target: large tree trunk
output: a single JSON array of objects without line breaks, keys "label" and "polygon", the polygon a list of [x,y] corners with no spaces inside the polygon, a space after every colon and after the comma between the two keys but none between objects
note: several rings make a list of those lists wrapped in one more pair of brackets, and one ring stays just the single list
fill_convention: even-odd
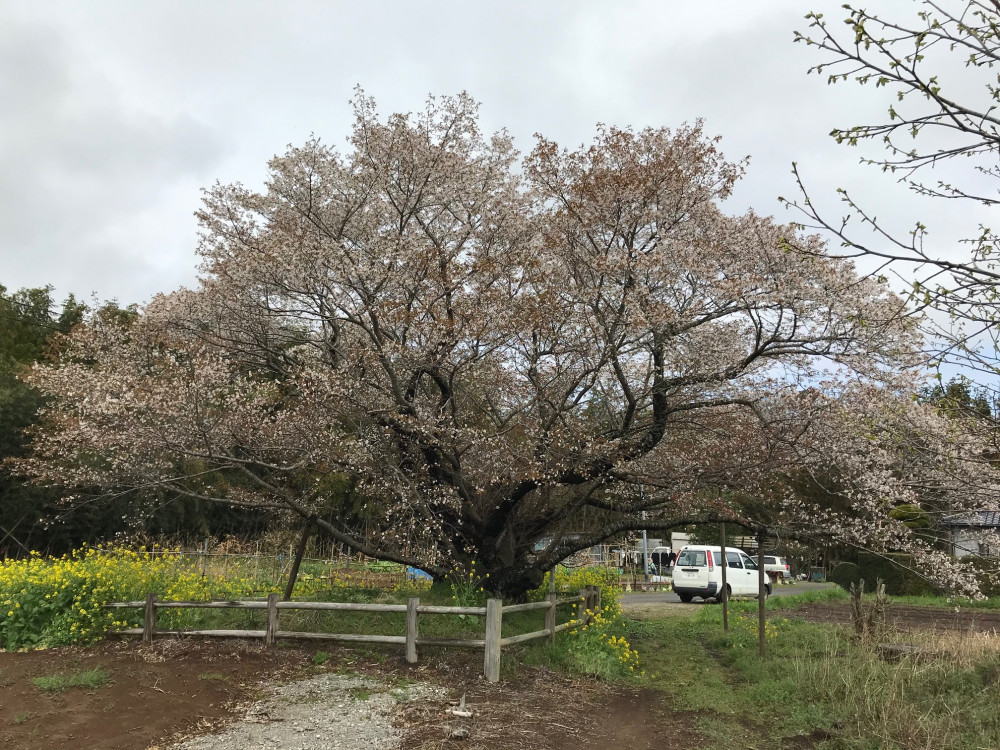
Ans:
[{"label": "large tree trunk", "polygon": [[507,601],[524,601],[528,592],[541,586],[544,580],[545,570],[531,567],[514,571],[508,568],[502,568],[494,573],[490,572],[490,580],[497,577],[497,585],[490,586],[489,590]]}]

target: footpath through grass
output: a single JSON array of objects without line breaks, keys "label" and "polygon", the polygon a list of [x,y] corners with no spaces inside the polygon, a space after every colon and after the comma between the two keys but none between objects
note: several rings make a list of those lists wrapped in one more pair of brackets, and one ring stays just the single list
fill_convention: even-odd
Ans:
[{"label": "footpath through grass", "polygon": [[795,618],[795,606],[822,598],[843,598],[837,591],[771,599],[769,603],[768,655],[762,659],[757,653],[756,602],[732,604],[729,633],[722,631],[721,607],[709,605],[690,616],[628,622],[627,636],[639,653],[645,674],[636,681],[663,693],[665,710],[699,712],[699,728],[716,748],[772,748],[803,747],[875,749],[892,748],[1000,748],[1000,713],[996,710],[1000,678],[1000,647],[995,636],[969,635],[935,637],[933,657],[888,662],[879,655],[876,643],[861,643],[847,627],[806,623]]}]

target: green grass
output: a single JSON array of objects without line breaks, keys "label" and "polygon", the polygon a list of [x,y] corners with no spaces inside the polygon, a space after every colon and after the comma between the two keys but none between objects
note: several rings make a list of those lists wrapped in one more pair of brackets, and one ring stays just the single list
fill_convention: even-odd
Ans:
[{"label": "green grass", "polygon": [[934,596],[889,596],[891,602],[903,604],[953,608],[957,607],[993,610],[1000,609],[1000,596],[988,599],[976,600],[960,597]]},{"label": "green grass", "polygon": [[197,675],[197,679],[201,681],[224,681],[227,679],[224,674],[216,673],[202,673]]},{"label": "green grass", "polygon": [[109,679],[109,675],[100,668],[89,670],[76,670],[72,672],[33,678],[32,682],[36,688],[44,692],[60,692],[74,688],[81,688],[96,689],[107,683]]},{"label": "green grass", "polygon": [[330,657],[330,653],[320,650],[314,653],[312,662],[313,661],[314,665],[318,666],[322,665],[328,661]]},{"label": "green grass", "polygon": [[845,601],[849,599],[849,595],[842,588],[835,586],[830,586],[829,588],[809,590],[799,594],[776,596],[769,597],[766,601],[766,610],[791,610],[803,604],[808,603],[839,601]]},{"label": "green grass", "polygon": [[[1000,597],[976,600],[956,596],[906,595],[889,595],[889,602],[905,605],[926,606],[932,607],[993,610],[1000,609]],[[823,596],[827,595],[833,599],[849,599],[849,594],[839,587],[787,597],[771,597],[767,604],[781,607],[785,600],[796,600],[800,603],[805,600],[799,598],[815,594]],[[869,592],[864,595],[866,599],[873,597],[873,593]]]},{"label": "green grass", "polygon": [[1000,650],[980,656],[981,662],[968,668],[949,658],[891,663],[881,659],[873,645],[860,644],[846,628],[802,622],[794,618],[794,607],[806,601],[815,601],[816,591],[801,596],[768,600],[773,634],[767,640],[768,655],[761,659],[757,654],[756,603],[733,603],[730,632],[721,630],[721,607],[702,607],[695,616],[629,622],[628,636],[638,650],[645,673],[636,682],[662,692],[671,710],[699,712],[698,726],[713,747],[784,748],[792,738],[810,736],[810,746],[848,750],[874,750],[884,748],[954,748],[959,750],[1000,746],[1000,718],[996,711],[996,694],[1000,686]]}]

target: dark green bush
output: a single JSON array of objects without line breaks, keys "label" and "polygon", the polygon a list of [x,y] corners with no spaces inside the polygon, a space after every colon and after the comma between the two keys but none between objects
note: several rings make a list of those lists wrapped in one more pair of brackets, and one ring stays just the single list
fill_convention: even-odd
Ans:
[{"label": "dark green bush", "polygon": [[913,565],[911,556],[904,554],[892,554],[878,555],[871,553],[859,553],[857,566],[860,570],[860,577],[866,581],[866,590],[873,592],[876,580],[884,582],[886,594],[899,596],[904,595],[914,596],[931,595],[937,593],[933,585],[911,569]]},{"label": "dark green bush", "polygon": [[849,590],[852,583],[857,583],[862,577],[859,566],[849,562],[840,562],[832,571],[829,576],[829,580],[837,584],[846,590]]}]

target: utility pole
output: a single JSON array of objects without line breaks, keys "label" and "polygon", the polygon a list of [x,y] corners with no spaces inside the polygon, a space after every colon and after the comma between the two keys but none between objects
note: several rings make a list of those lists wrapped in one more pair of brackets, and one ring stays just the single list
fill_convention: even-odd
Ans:
[{"label": "utility pole", "polygon": [[761,657],[765,656],[766,629],[765,608],[766,591],[765,582],[764,545],[765,532],[762,527],[758,532],[757,558],[758,568],[758,628],[759,654]]},{"label": "utility pole", "polygon": [[727,574],[728,562],[726,552],[726,535],[725,522],[720,522],[721,546],[721,559],[722,593],[721,591],[724,631],[728,631],[728,603]]},{"label": "utility pole", "polygon": [[[649,559],[648,554],[647,531],[645,527],[642,532],[643,557],[644,579],[648,590],[649,578]],[[645,522],[646,516],[646,512],[642,510],[642,518]],[[640,487],[640,494],[642,497],[642,490]]]},{"label": "utility pole", "polygon": [[[649,560],[648,553],[647,532],[644,528],[642,534],[643,554],[644,576],[644,580],[648,585],[649,581]],[[644,512],[642,516],[646,516]]]}]

